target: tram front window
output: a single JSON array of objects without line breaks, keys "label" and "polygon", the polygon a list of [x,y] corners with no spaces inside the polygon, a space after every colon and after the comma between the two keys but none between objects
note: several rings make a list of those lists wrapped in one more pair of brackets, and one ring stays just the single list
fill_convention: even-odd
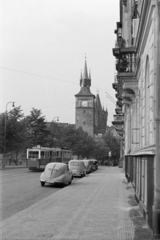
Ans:
[{"label": "tram front window", "polygon": [[29,151],[28,156],[28,158],[38,158],[38,156],[39,152],[37,151]]}]

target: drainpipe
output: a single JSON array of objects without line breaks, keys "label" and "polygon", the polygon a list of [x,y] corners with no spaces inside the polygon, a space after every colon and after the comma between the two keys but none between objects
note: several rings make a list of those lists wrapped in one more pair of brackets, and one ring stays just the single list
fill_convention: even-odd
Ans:
[{"label": "drainpipe", "polygon": [[155,85],[156,97],[155,116],[155,123],[156,127],[155,131],[156,151],[155,159],[154,170],[155,175],[154,177],[155,181],[154,192],[154,196],[153,215],[153,234],[155,239],[156,239],[160,238],[160,0],[156,0],[156,21],[157,27],[156,32],[157,30],[157,40],[156,53],[157,51],[156,62],[157,66],[156,73],[156,87]]}]

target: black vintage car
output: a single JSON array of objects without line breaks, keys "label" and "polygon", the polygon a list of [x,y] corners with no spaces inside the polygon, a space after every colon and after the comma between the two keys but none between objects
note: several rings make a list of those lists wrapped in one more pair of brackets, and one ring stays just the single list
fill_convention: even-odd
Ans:
[{"label": "black vintage car", "polygon": [[98,168],[98,164],[99,166],[98,160],[92,160],[93,161],[93,165],[94,165],[96,171]]}]

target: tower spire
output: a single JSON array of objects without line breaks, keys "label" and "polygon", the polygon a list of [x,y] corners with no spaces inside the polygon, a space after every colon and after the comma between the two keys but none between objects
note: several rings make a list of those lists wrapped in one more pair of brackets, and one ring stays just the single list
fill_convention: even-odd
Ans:
[{"label": "tower spire", "polygon": [[82,71],[81,69],[80,78],[80,86],[82,86],[83,79],[82,75]]},{"label": "tower spire", "polygon": [[91,81],[91,71],[89,69],[89,78]]},{"label": "tower spire", "polygon": [[85,56],[85,61],[84,70],[83,77],[84,79],[88,79],[88,72],[87,68],[86,55]]},{"label": "tower spire", "polygon": [[81,69],[80,78],[81,79],[83,79],[82,75],[82,71]]}]

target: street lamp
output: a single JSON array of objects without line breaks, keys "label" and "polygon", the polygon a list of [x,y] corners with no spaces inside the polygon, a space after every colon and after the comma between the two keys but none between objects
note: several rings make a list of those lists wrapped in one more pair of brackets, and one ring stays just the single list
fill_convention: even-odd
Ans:
[{"label": "street lamp", "polygon": [[109,167],[110,165],[110,160],[111,156],[111,152],[110,150],[108,154],[109,158]]},{"label": "street lamp", "polygon": [[[59,117],[54,117],[52,121],[52,122],[56,122],[57,121],[58,122],[59,121]],[[53,120],[56,119],[56,121]]]},{"label": "street lamp", "polygon": [[2,165],[2,169],[5,169],[5,151],[6,137],[6,129],[7,115],[7,108],[8,104],[12,103],[12,107],[14,107],[14,102],[8,102],[6,105],[5,119],[3,120],[5,120],[4,123],[4,139],[3,154]]}]

